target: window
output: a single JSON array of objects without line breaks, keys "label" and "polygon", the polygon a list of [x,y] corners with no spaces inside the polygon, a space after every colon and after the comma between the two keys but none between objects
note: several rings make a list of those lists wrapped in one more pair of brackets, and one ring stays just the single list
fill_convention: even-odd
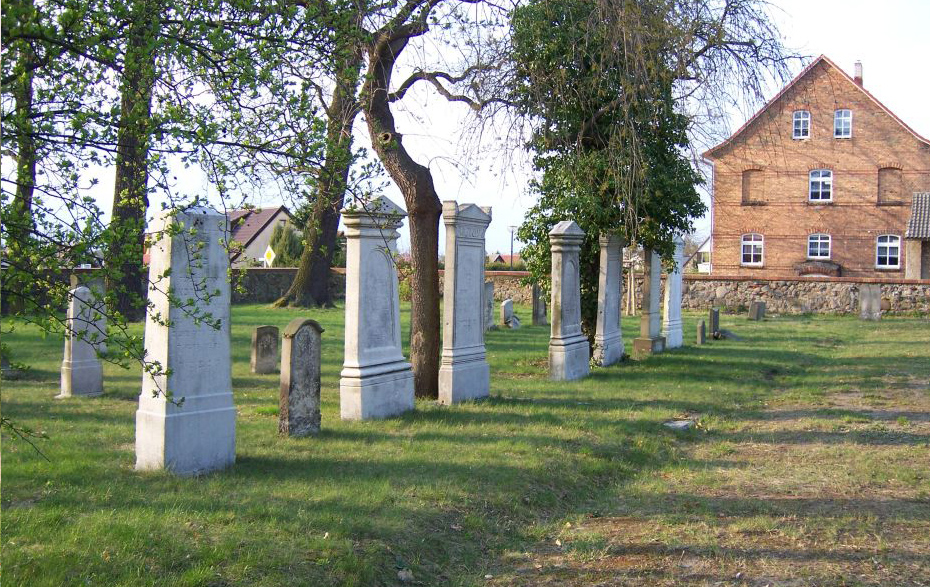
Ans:
[{"label": "window", "polygon": [[834,124],[834,138],[851,138],[852,132],[852,114],[851,110],[845,109],[840,109],[835,111]]},{"label": "window", "polygon": [[810,259],[829,259],[830,255],[831,239],[830,235],[824,234],[814,234],[809,236],[808,243],[808,250],[807,257]]},{"label": "window", "polygon": [[810,112],[805,110],[801,110],[793,112],[793,139],[800,139],[809,138],[810,134]]},{"label": "window", "polygon": [[762,266],[763,262],[763,235],[754,234],[746,234],[742,236],[741,251],[741,265]]},{"label": "window", "polygon": [[877,238],[876,255],[876,268],[896,269],[900,267],[900,237],[895,235],[882,235]]},{"label": "window", "polygon": [[809,201],[832,201],[832,171],[825,169],[820,169],[816,170],[812,170],[809,175]]},{"label": "window", "polygon": [[903,190],[902,173],[900,169],[892,167],[879,168],[878,177],[878,202],[897,202],[902,200]]}]

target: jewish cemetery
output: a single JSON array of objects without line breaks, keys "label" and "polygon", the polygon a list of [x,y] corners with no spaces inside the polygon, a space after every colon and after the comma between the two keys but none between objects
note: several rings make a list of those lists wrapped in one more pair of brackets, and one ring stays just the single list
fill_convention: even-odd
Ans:
[{"label": "jewish cemetery", "polygon": [[923,3],[865,14],[835,0],[798,6],[786,0],[462,3],[438,0],[339,7],[322,4],[87,3],[40,2],[4,4],[0,208],[0,454],[4,464],[0,566],[7,585],[295,586],[713,586],[930,585],[930,159],[929,76],[913,76],[915,56],[930,54]]}]

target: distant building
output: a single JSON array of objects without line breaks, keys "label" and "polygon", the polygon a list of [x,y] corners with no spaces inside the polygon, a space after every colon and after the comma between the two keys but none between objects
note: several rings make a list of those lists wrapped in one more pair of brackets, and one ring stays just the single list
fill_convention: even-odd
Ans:
[{"label": "distant building", "polygon": [[490,263],[495,263],[500,264],[511,265],[511,260],[514,267],[522,266],[522,260],[520,254],[508,255],[503,255],[499,253],[491,256]]},{"label": "distant building", "polygon": [[920,278],[930,278],[930,146],[930,142],[910,128],[863,87],[861,64],[856,64],[855,78],[849,76],[823,55],[805,69],[731,137],[703,155],[713,163],[711,274],[774,277],[813,275]]},{"label": "distant building", "polygon": [[238,244],[236,251],[231,254],[230,261],[233,267],[245,267],[263,263],[263,258],[272,236],[275,227],[293,220],[287,208],[283,206],[251,210],[234,210],[229,214],[230,228],[230,240]]}]

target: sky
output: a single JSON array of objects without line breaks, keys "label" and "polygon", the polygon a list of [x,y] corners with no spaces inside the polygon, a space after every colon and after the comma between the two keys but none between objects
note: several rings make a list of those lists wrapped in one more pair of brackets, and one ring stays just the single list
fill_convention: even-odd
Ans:
[{"label": "sky", "polygon": [[[779,25],[787,48],[811,58],[824,54],[851,75],[855,61],[863,61],[864,86],[920,135],[930,137],[930,36],[926,31],[930,21],[930,0],[885,0],[879,3],[863,0],[771,0],[771,15]],[[396,113],[398,131],[404,135],[404,144],[416,160],[431,169],[439,199],[492,207],[493,220],[486,234],[486,247],[489,253],[510,253],[511,227],[521,224],[534,199],[526,190],[532,175],[528,155],[518,150],[504,154],[493,146],[498,143],[495,128],[486,128],[481,137],[463,127],[472,114],[464,105],[452,104],[424,88],[405,97],[405,109]],[[98,201],[101,208],[108,211],[112,200],[112,178],[103,173]],[[209,187],[203,177],[193,169],[177,173],[182,182],[207,191]],[[282,204],[279,195],[270,192],[256,197],[251,202],[260,207]],[[709,214],[695,221],[696,233],[705,235],[710,233]],[[748,113],[730,112],[730,128],[734,130],[745,122]],[[384,195],[403,207],[403,197],[391,182]],[[360,136],[357,144],[367,147],[368,139],[361,117],[356,125]],[[401,232],[400,250],[409,250],[409,238],[406,227]],[[150,213],[157,209],[158,198],[156,193]],[[444,236],[440,236],[440,252],[444,250]],[[793,73],[798,73],[803,65],[795,64]],[[771,88],[770,98],[781,88]],[[697,150],[701,152],[713,145],[705,145]],[[702,195],[709,207],[709,194]]]}]

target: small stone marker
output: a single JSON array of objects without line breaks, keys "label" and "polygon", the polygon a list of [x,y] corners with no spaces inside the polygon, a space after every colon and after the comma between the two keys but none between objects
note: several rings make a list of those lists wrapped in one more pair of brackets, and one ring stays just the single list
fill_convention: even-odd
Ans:
[{"label": "small stone marker", "polygon": [[709,312],[709,333],[713,338],[718,333],[720,329],[719,324],[719,309],[715,308],[711,308]]},{"label": "small stone marker", "polygon": [[279,330],[276,326],[266,326],[255,327],[252,335],[251,354],[251,359],[250,364],[252,373],[259,374],[264,374],[273,373],[277,370],[278,362]]},{"label": "small stone marker", "polygon": [[67,321],[67,329],[64,346],[64,356],[61,368],[61,384],[59,398],[78,396],[89,397],[102,395],[103,390],[102,366],[93,342],[100,333],[96,332],[95,312],[93,308],[94,297],[89,287],[79,286],[71,290]]},{"label": "small stone marker", "polygon": [[[144,333],[144,347],[148,359],[158,362],[166,372],[160,374],[144,373],[136,420],[136,469],[168,469],[178,474],[193,475],[229,466],[235,461],[235,438],[236,410],[233,402],[230,354],[230,285],[228,276],[229,255],[222,245],[228,232],[227,216],[206,207],[192,207],[183,210],[166,212],[152,224],[152,232],[159,237],[150,250],[149,282],[161,285],[148,291],[149,304]],[[198,299],[196,308],[218,322],[218,327],[190,316],[189,309],[170,302],[168,291],[181,300]],[[168,401],[165,393],[170,393],[174,401]]]},{"label": "small stone marker", "polygon": [[494,283],[491,281],[486,281],[484,285],[483,303],[484,305],[484,323],[486,331],[498,329],[494,319]]},{"label": "small stone marker", "polygon": [[697,327],[696,345],[701,345],[705,344],[706,340],[706,325],[704,320],[701,320]]},{"label": "small stone marker", "polygon": [[860,319],[865,320],[880,320],[882,311],[881,304],[881,284],[864,283],[859,285],[859,301]]},{"label": "small stone marker", "polygon": [[750,303],[749,314],[749,320],[758,321],[762,320],[765,317],[766,303],[762,301],[753,301]]},{"label": "small stone marker", "polygon": [[680,348],[683,344],[683,326],[681,318],[682,292],[682,269],[684,262],[684,241],[680,235],[675,235],[674,239],[675,245],[675,250],[673,258],[675,265],[674,269],[668,272],[663,303],[663,313],[662,334],[665,338],[665,348]]},{"label": "small stone marker", "polygon": [[611,234],[602,234],[599,238],[600,249],[597,316],[593,358],[595,363],[601,366],[608,366],[616,363],[622,358],[624,347],[620,325],[620,301],[622,296],[621,259],[622,240],[619,236]]},{"label": "small stone marker", "polygon": [[512,299],[507,299],[502,302],[500,308],[500,318],[502,326],[510,328],[519,328],[519,321],[514,322],[515,315],[513,309],[513,303]]},{"label": "small stone marker", "polygon": [[663,426],[673,430],[679,431],[683,431],[688,430],[692,428],[696,425],[696,421],[688,419],[683,420],[674,420],[668,421],[663,423]]},{"label": "small stone marker", "polygon": [[641,303],[641,330],[639,338],[634,339],[634,355],[643,356],[662,352],[665,347],[665,338],[660,334],[661,318],[659,311],[659,299],[661,283],[661,260],[658,254],[645,247],[643,264],[644,270],[643,293]]},{"label": "small stone marker", "polygon": [[537,284],[533,284],[532,289],[533,306],[532,311],[532,322],[533,326],[544,326],[549,325],[547,318],[547,313],[546,302],[541,287]]},{"label": "small stone marker", "polygon": [[344,362],[340,380],[340,412],[343,420],[363,420],[389,417],[414,409],[414,385],[412,367],[404,358],[401,346],[398,280],[394,258],[399,229],[407,213],[387,198],[379,197],[369,203],[366,210],[353,207],[344,209],[342,216],[345,227],[347,264],[346,269],[345,342]]},{"label": "small stone marker", "polygon": [[552,256],[552,281],[551,304],[552,310],[551,333],[549,345],[549,358],[550,380],[573,380],[585,377],[590,373],[590,351],[588,341],[581,329],[580,282],[579,255],[584,233],[574,221],[561,221],[549,233]]},{"label": "small stone marker", "polygon": [[321,420],[320,404],[321,370],[321,335],[324,331],[318,323],[311,319],[296,318],[289,323],[283,334],[279,413],[279,434],[300,437],[319,433]]}]

